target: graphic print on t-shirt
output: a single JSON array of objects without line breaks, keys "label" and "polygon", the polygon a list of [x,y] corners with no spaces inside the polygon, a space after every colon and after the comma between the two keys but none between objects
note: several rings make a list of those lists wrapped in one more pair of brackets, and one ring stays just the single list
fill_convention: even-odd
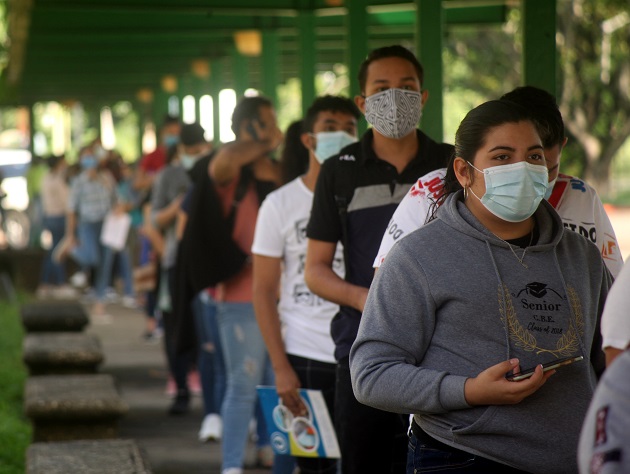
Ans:
[{"label": "graphic print on t-shirt", "polygon": [[533,352],[537,355],[547,353],[559,358],[574,355],[580,351],[579,339],[584,333],[584,322],[581,305],[577,292],[569,285],[567,289],[567,295],[563,296],[560,290],[554,288],[543,282],[531,282],[512,293],[506,285],[498,286],[498,298],[501,320],[508,328],[510,340],[515,346],[528,352]]},{"label": "graphic print on t-shirt", "polygon": [[303,219],[295,220],[294,227],[296,238],[296,242],[299,244],[303,244],[307,240],[306,233],[306,229],[308,222],[308,218]]}]

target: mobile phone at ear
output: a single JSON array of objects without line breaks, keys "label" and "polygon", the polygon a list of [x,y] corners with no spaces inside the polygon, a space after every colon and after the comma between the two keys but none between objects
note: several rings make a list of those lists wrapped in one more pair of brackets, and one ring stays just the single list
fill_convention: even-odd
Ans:
[{"label": "mobile phone at ear", "polygon": [[[571,357],[554,361],[543,364],[543,372],[551,370],[583,360],[583,356],[574,356]],[[506,379],[512,381],[519,381],[531,377],[534,373],[536,367],[528,369],[519,372],[506,374]]]},{"label": "mobile phone at ear", "polygon": [[255,141],[259,141],[260,139],[256,130],[253,124],[254,120],[255,121],[262,127],[262,125],[259,119],[252,119],[247,125],[246,129],[249,134],[253,137]]}]

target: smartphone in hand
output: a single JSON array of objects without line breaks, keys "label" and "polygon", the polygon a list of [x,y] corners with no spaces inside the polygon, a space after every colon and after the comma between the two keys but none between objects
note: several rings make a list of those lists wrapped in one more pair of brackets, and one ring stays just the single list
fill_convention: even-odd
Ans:
[{"label": "smartphone in hand", "polygon": [[[543,372],[551,370],[583,360],[583,356],[574,356],[571,357],[554,361],[543,364]],[[519,381],[531,377],[534,373],[536,367],[524,370],[519,372],[511,373],[506,374],[506,379],[510,381]]]}]

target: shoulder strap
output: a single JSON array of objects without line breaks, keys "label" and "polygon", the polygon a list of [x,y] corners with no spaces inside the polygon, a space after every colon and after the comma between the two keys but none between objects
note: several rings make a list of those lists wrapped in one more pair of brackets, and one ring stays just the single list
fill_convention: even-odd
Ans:
[{"label": "shoulder strap", "polygon": [[239,179],[236,188],[234,198],[231,205],[230,212],[226,218],[226,222],[230,231],[233,231],[235,220],[237,210],[247,191],[249,185],[253,176],[250,169],[247,167],[242,167]]}]

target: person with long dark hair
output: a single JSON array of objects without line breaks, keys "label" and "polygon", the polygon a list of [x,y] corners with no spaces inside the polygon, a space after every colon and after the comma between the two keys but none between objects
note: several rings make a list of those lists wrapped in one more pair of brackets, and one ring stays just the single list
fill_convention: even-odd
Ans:
[{"label": "person with long dark hair", "polygon": [[[407,473],[449,468],[451,472],[536,472],[559,473],[577,472],[576,453],[581,426],[598,378],[605,366],[599,323],[604,302],[612,280],[596,246],[576,233],[565,231],[561,219],[544,198],[548,184],[548,173],[540,134],[526,109],[506,101],[489,101],[468,112],[455,135],[455,156],[447,168],[445,187],[435,218],[393,247],[371,286],[357,337],[350,354],[353,388],[358,401],[387,411],[414,414],[407,461]],[[577,362],[545,372],[542,364],[554,364],[569,358]]]}]

